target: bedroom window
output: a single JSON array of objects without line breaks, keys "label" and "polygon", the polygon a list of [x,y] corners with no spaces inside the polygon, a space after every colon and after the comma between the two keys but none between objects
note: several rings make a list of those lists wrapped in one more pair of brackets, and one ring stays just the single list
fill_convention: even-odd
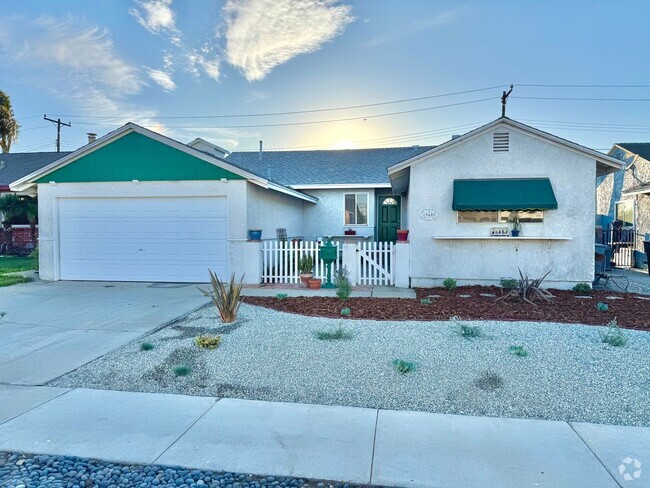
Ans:
[{"label": "bedroom window", "polygon": [[344,213],[345,225],[368,225],[368,202],[369,198],[368,193],[347,193],[344,198],[344,204],[345,208]]}]

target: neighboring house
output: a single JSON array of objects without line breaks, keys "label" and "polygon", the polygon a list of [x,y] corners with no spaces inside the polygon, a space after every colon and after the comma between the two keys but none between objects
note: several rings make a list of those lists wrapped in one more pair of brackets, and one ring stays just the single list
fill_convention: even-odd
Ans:
[{"label": "neighboring house", "polygon": [[[40,220],[40,274],[47,279],[203,282],[208,267],[222,275],[247,273],[247,282],[259,280],[260,247],[247,242],[248,229],[262,229],[264,238],[275,239],[276,228],[286,228],[288,237],[316,238],[341,235],[349,227],[372,240],[394,240],[396,228],[410,229],[410,243],[398,245],[400,260],[394,264],[402,270],[400,284],[419,286],[437,284],[448,276],[466,283],[497,284],[501,277],[517,275],[517,266],[535,276],[552,269],[549,281],[564,287],[594,279],[594,193],[596,176],[622,168],[620,161],[506,118],[502,118],[439,146],[335,151],[248,152],[230,153],[199,138],[186,145],[130,123],[11,185],[14,190],[38,192]],[[511,212],[521,212],[523,237],[490,237],[491,228],[507,228]]]},{"label": "neighboring house", "polygon": [[650,236],[650,143],[619,143],[613,145],[608,154],[624,163],[624,169],[599,178],[597,184],[597,213],[604,227],[614,222],[624,228],[634,229],[637,236],[633,264],[640,268],[647,263],[643,247],[643,237]]},{"label": "neighboring house", "polygon": [[[0,154],[0,195],[11,192],[9,185],[13,182],[40,169],[58,159],[68,154],[67,152],[35,152],[33,153],[4,153]],[[23,248],[31,244],[31,232],[27,220],[18,219],[18,221],[14,221],[12,226],[14,230],[13,235],[13,241],[18,248]],[[0,233],[0,246],[5,245],[5,237],[4,233]],[[4,216],[0,216],[0,220],[4,220]]]}]

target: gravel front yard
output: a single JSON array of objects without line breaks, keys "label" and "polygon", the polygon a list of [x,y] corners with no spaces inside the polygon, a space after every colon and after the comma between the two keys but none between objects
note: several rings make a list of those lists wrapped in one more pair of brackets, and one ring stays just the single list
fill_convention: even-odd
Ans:
[{"label": "gravel front yard", "polygon": [[[451,322],[345,320],[301,316],[243,304],[237,324],[225,326],[220,324],[212,307],[202,309],[185,319],[115,351],[50,383],[51,386],[96,388],[134,391],[176,393],[309,403],[330,404],[449,413],[649,426],[650,381],[650,332],[623,330],[628,341],[624,347],[614,347],[600,342],[601,327],[552,323],[487,321],[471,323],[480,326],[481,338],[463,338],[459,326]],[[222,344],[215,350],[198,349],[193,338],[204,333],[222,334]],[[334,331],[340,326],[353,335],[351,339],[325,341],[315,338],[318,331]],[[395,359],[416,363],[415,371],[403,374],[396,371],[393,365]],[[188,376],[178,377],[171,370],[178,365],[187,365],[193,370]],[[527,356],[516,356],[510,348],[519,345],[524,346]],[[148,351],[140,350],[142,342],[151,342],[155,347]]]}]

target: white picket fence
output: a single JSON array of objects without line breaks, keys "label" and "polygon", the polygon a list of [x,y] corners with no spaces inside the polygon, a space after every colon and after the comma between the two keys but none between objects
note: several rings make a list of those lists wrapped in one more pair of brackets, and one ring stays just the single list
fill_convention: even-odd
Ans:
[{"label": "white picket fence", "polygon": [[394,243],[390,242],[361,242],[357,244],[358,267],[357,272],[359,284],[364,285],[383,285],[387,286],[394,285]]},{"label": "white picket fence", "polygon": [[[264,241],[262,247],[263,262],[262,279],[262,283],[300,283],[298,264],[300,260],[303,256],[311,256],[314,263],[314,278],[326,278],[327,271],[324,261],[318,259],[318,249],[322,243],[315,241],[302,241],[298,242],[288,241]],[[339,260],[332,265],[332,276],[341,264],[340,255]],[[339,247],[339,255],[341,251],[340,243],[332,241],[332,244]]]},{"label": "white picket fence", "polygon": [[[300,283],[298,264],[301,258],[305,256],[311,256],[314,262],[314,277],[322,279],[326,278],[326,267],[324,262],[318,258],[318,250],[322,243],[317,241],[302,241],[298,242],[284,241],[263,241],[262,246],[262,283]],[[394,285],[394,277],[395,247],[393,243],[379,242],[361,242],[356,245],[356,269],[355,278],[359,285]],[[339,250],[339,259],[332,265],[332,276],[342,264],[342,247],[339,242],[332,242]]]}]

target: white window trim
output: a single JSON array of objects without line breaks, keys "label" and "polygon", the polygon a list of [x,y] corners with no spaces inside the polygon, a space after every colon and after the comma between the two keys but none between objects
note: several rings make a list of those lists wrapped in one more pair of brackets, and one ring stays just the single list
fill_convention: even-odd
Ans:
[{"label": "white window trim", "polygon": [[[346,228],[365,228],[370,227],[370,192],[345,192],[343,195],[343,226]],[[345,219],[345,214],[346,210],[345,205],[346,195],[355,195],[355,206],[356,204],[356,195],[360,195],[362,194],[366,195],[367,209],[368,214],[367,217],[367,224],[346,224]]]},{"label": "white window trim", "polygon": [[618,220],[617,217],[617,208],[618,204],[627,203],[631,203],[632,205],[632,225],[623,225],[623,228],[635,228],[636,220],[636,199],[632,200],[623,200],[615,201],[614,216],[614,221]]},{"label": "white window trim", "polygon": [[[456,223],[459,224],[490,224],[495,225],[493,224],[506,225],[511,222],[501,222],[501,214],[502,210],[498,211],[485,211],[488,212],[496,212],[497,216],[496,221],[490,222],[463,222],[459,220],[459,216],[462,211],[456,211],[456,218],[457,216]],[[542,222],[522,222],[528,225],[529,224],[543,224],[545,217],[545,211],[542,211]]]}]

